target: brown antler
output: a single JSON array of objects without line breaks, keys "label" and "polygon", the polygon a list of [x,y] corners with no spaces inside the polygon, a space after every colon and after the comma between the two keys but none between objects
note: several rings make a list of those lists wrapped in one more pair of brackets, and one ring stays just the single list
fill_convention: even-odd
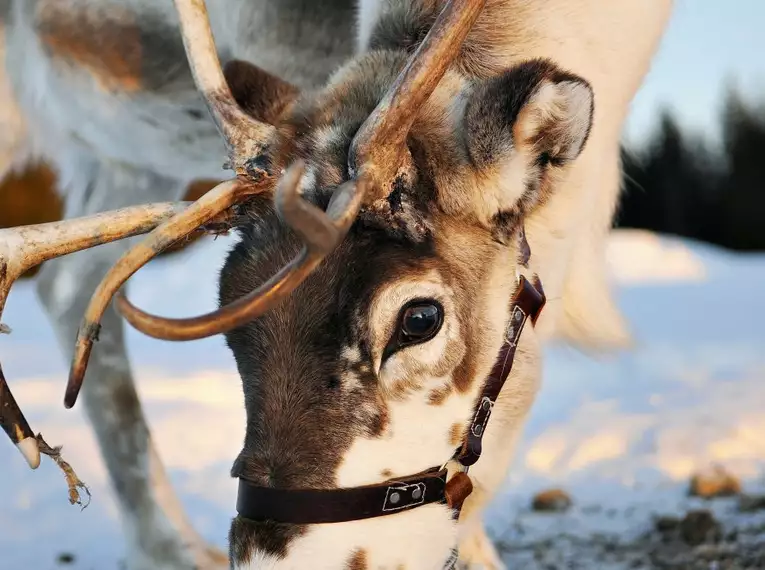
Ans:
[{"label": "brown antler", "polygon": [[[4,229],[0,229],[0,318],[12,285],[25,272],[45,261],[102,244],[145,233],[184,209],[189,203],[161,203],[126,208],[70,220]],[[39,465],[40,453],[36,438],[12,393],[0,367],[0,424],[33,469]],[[0,323],[0,333],[10,333],[10,328]]]},{"label": "brown antler", "polygon": [[[170,319],[154,316],[137,309],[123,296],[117,297],[117,307],[129,323],[142,332],[156,338],[168,340],[190,340],[202,338],[230,330],[262,314],[277,304],[294,290],[343,239],[355,219],[366,192],[365,180],[350,181],[338,187],[331,199],[326,214],[300,197],[298,193],[298,186],[303,170],[303,164],[298,162],[289,169],[280,184],[276,197],[277,208],[290,226],[295,230],[305,243],[303,249],[292,261],[269,280],[251,293],[220,309],[202,316],[185,319]],[[331,220],[331,224],[327,225],[324,218]]]},{"label": "brown antler", "polygon": [[[226,81],[221,67],[210,26],[205,0],[174,0],[179,17],[183,40],[187,56],[197,88],[202,94],[215,123],[229,147],[229,165],[239,175],[249,176],[253,173],[246,166],[250,160],[263,154],[276,129],[271,125],[256,121],[245,113],[237,104]],[[267,173],[260,171],[260,176],[267,176]]]},{"label": "brown antler", "polygon": [[[277,195],[277,206],[291,227],[302,236],[307,245],[299,256],[270,280],[248,295],[225,307],[202,316],[184,319],[162,318],[139,310],[122,297],[118,298],[118,309],[135,328],[148,335],[165,340],[193,340],[224,332],[248,322],[279,302],[303,281],[347,232],[356,216],[369,186],[375,187],[375,197],[379,197],[399,164],[406,137],[416,115],[416,110],[425,102],[458,54],[462,44],[484,5],[486,0],[451,0],[439,15],[426,37],[394,84],[361,128],[355,139],[351,174],[355,176],[356,184],[347,183],[336,190],[328,217],[298,196],[296,189],[299,177],[293,171]],[[355,164],[361,164],[361,171],[357,174]]]},{"label": "brown antler", "polygon": [[428,99],[452,63],[458,55],[467,36],[485,5],[486,0],[451,0],[440,13],[423,41],[374,111],[361,126],[352,143],[349,164],[352,174],[360,169],[369,176],[375,190],[368,198],[369,203],[385,197],[385,189],[401,164],[406,147],[406,138],[417,116],[417,111]]},{"label": "brown antler", "polygon": [[220,215],[245,197],[257,191],[257,187],[244,183],[237,178],[220,184],[208,192],[182,212],[166,220],[141,242],[126,252],[110,270],[101,282],[92,297],[79,329],[65,396],[65,407],[70,408],[74,405],[82,383],[93,343],[97,338],[100,327],[100,320],[113,296],[131,275],[171,245]]},{"label": "brown antler", "polygon": [[24,415],[21,411],[5,379],[1,365],[0,368],[0,424],[8,436],[23,456],[32,469],[36,469],[40,463],[40,452],[37,440]]}]

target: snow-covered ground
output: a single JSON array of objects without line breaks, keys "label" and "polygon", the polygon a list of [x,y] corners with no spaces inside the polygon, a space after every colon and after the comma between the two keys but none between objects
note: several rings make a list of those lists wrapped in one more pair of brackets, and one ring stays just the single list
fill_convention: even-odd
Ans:
[{"label": "snow-covered ground", "polygon": [[[746,490],[756,490],[765,484],[765,310],[765,255],[734,255],[706,246],[645,233],[620,231],[613,235],[609,255],[623,308],[633,328],[638,344],[633,351],[594,359],[564,347],[548,348],[544,386],[535,406],[506,488],[487,515],[492,535],[501,543],[522,544],[560,535],[614,534],[623,538],[643,532],[653,513],[681,512],[694,502],[684,496],[689,476],[696,469],[718,461],[740,477]],[[13,327],[13,334],[0,340],[0,357],[10,384],[34,428],[42,432],[52,444],[65,444],[64,453],[95,495],[86,511],[69,505],[60,472],[47,460],[32,473],[8,442],[0,444],[0,570],[56,569],[56,557],[64,551],[76,554],[75,569],[115,570],[123,550],[117,513],[95,442],[78,406],[65,411],[62,402],[67,367],[30,283],[19,284],[11,293],[3,320]],[[227,472],[239,448],[244,423],[239,382],[221,337],[190,343],[162,343],[129,330],[128,343],[140,393],[163,458],[196,526],[208,539],[224,548],[237,487]],[[191,315],[214,307],[216,273],[228,243],[221,238],[141,270],[132,283],[131,296],[141,307],[171,315]],[[529,503],[534,491],[560,485],[572,495],[575,506],[564,515],[530,513]],[[506,554],[508,563],[521,563],[529,553],[518,549]],[[728,501],[717,502],[721,521],[733,512]]]},{"label": "snow-covered ground", "polygon": [[[561,536],[614,538],[622,542],[633,540],[652,526],[651,515],[681,515],[693,508],[711,508],[722,524],[739,528],[765,523],[765,512],[743,517],[737,510],[735,498],[710,503],[686,495],[692,473],[718,463],[740,479],[746,492],[761,493],[765,484],[765,301],[762,294],[765,275],[765,255],[734,255],[707,245],[630,230],[614,233],[609,253],[614,278],[620,283],[619,298],[638,344],[634,350],[609,357],[591,358],[564,346],[548,349],[544,384],[534,408],[505,491],[492,507],[490,517],[493,537],[517,551],[504,557],[515,568],[525,568],[530,550],[521,547]],[[536,491],[560,486],[571,494],[575,505],[567,514],[553,516],[529,512],[530,499]],[[600,560],[597,565],[572,566],[578,568],[606,568]]]}]

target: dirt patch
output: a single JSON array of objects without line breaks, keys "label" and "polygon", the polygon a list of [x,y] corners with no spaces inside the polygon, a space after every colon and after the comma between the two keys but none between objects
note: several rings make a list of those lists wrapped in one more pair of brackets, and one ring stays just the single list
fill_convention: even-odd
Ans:
[{"label": "dirt patch", "polygon": [[765,495],[745,495],[740,496],[738,506],[739,511],[743,513],[752,513],[760,511],[765,511]]},{"label": "dirt patch", "polygon": [[700,472],[693,476],[690,482],[689,495],[705,498],[727,497],[737,495],[741,493],[741,484],[738,478],[731,474],[721,466],[714,466],[709,469]]},{"label": "dirt patch", "polygon": [[[602,532],[579,532],[575,523],[582,521],[587,516],[583,508],[579,513],[561,514],[547,513],[536,515],[533,522],[526,516],[523,522],[515,522],[514,538],[497,540],[497,547],[508,568],[522,568],[526,570],[742,570],[765,569],[765,517],[760,510],[751,515],[726,516],[724,522],[717,517],[711,509],[696,508],[688,510],[680,515],[640,516],[633,521],[636,527],[644,530],[632,534],[615,531],[613,535]],[[547,538],[535,538],[534,525],[537,530],[543,525],[548,529]],[[738,505],[732,502],[728,507],[729,513],[738,512]],[[553,530],[559,528],[557,535]]]},{"label": "dirt patch", "polygon": [[532,508],[534,511],[549,512],[565,512],[572,506],[572,500],[570,495],[561,489],[550,489],[539,493],[534,496],[532,500]]}]

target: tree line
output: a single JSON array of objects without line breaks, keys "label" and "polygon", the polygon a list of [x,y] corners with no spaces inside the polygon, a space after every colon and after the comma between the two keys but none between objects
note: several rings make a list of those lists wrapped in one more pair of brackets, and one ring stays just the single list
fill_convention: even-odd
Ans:
[{"label": "tree line", "polygon": [[736,92],[731,90],[726,95],[720,116],[721,126],[721,145],[712,145],[708,137],[683,131],[670,111],[664,110],[647,144],[639,148],[622,148],[623,172],[623,190],[615,227],[639,228],[696,239],[739,251],[765,251],[765,111],[745,102]]}]

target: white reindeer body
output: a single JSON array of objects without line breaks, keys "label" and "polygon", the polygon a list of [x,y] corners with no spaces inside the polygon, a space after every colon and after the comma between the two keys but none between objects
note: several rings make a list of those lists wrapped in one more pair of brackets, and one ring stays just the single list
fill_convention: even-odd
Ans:
[{"label": "white reindeer body", "polygon": [[[517,275],[540,276],[548,301],[539,322],[523,332],[512,372],[492,414],[481,460],[469,471],[474,488],[456,523],[445,505],[430,505],[395,515],[334,524],[289,525],[234,519],[230,534],[230,567],[251,570],[403,568],[417,570],[441,569],[454,547],[467,568],[502,568],[480,522],[481,511],[506,476],[517,440],[541,380],[539,344],[555,335],[597,348],[625,344],[629,337],[606,281],[604,246],[620,187],[619,140],[629,103],[645,75],[669,16],[672,0],[604,2],[592,0],[488,0],[458,56],[418,113],[407,139],[407,159],[380,199],[363,212],[339,247],[279,306],[226,335],[243,379],[248,428],[231,475],[272,487],[350,488],[402,477],[446,462],[463,437],[480,390],[502,344]],[[13,143],[57,167],[69,218],[139,203],[178,199],[189,182],[199,178],[220,178],[226,149],[189,72],[175,8],[170,0],[13,0],[4,10],[7,77],[22,115]],[[352,140],[446,4],[446,0],[206,0],[215,40],[233,96],[248,115],[275,126],[280,159],[269,166],[277,172],[297,157],[307,164],[301,193],[324,208],[332,190],[346,181],[356,152]],[[224,567],[227,558],[204,544],[179,509],[155,452],[132,384],[119,317],[111,307],[105,314],[83,392],[85,404],[122,507],[131,570]],[[270,277],[300,246],[274,210],[270,193],[246,206],[242,241],[231,253],[221,274],[221,302],[234,301]],[[127,245],[117,242],[47,263],[39,280],[39,293],[68,355],[92,291]],[[440,314],[436,331],[408,343],[396,344],[408,306]],[[0,149],[0,174],[19,156],[19,148]],[[526,268],[521,234],[524,228],[532,252]]]}]

